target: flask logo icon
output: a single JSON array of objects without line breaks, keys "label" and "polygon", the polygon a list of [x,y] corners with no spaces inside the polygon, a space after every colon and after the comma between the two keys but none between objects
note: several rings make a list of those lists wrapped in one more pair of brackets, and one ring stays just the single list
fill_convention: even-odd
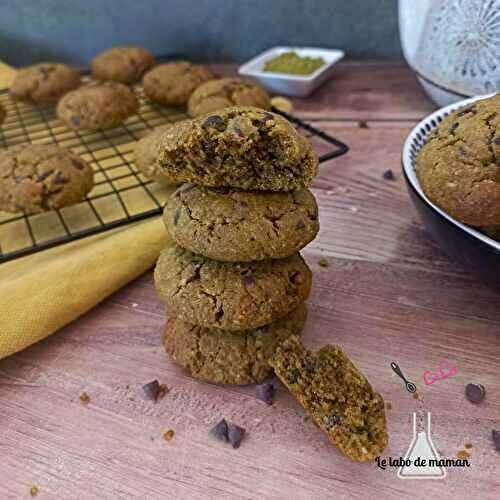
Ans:
[{"label": "flask logo icon", "polygon": [[446,470],[440,463],[440,458],[431,438],[431,414],[427,412],[427,427],[422,431],[417,432],[416,413],[413,413],[413,438],[404,458],[403,462],[398,471],[397,476],[401,479],[444,479],[446,476]]}]

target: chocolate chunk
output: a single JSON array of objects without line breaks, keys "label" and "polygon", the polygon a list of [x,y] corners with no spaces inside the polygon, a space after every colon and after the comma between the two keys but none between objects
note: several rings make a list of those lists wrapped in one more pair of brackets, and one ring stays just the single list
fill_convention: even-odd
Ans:
[{"label": "chocolate chunk", "polygon": [[244,137],[244,134],[240,127],[235,126],[233,129],[236,134],[240,137]]},{"label": "chocolate chunk", "polygon": [[210,116],[201,124],[202,128],[215,128],[220,131],[224,131],[226,127],[224,120],[220,116],[216,115],[212,115],[214,116]]},{"label": "chocolate chunk", "polygon": [[253,334],[259,337],[266,334],[268,330],[268,325],[265,325],[255,330]]},{"label": "chocolate chunk", "polygon": [[43,80],[47,80],[49,76],[49,69],[43,66],[39,68],[40,73],[42,74],[42,78]]},{"label": "chocolate chunk", "polygon": [[297,383],[298,379],[299,379],[300,373],[298,369],[294,369],[291,373],[287,375],[287,379],[290,384],[294,384]]},{"label": "chocolate chunk", "polygon": [[228,442],[228,425],[225,419],[221,419],[211,430],[210,432],[213,436],[219,440]]},{"label": "chocolate chunk", "polygon": [[248,286],[256,283],[256,281],[255,277],[251,274],[247,274],[242,277],[242,282],[244,286]]},{"label": "chocolate chunk", "polygon": [[267,121],[274,120],[274,116],[272,114],[268,113],[264,113],[264,114],[261,120],[261,123],[266,123]]},{"label": "chocolate chunk", "polygon": [[235,424],[228,423],[227,428],[227,436],[229,441],[234,449],[239,448],[245,433],[245,429]]},{"label": "chocolate chunk", "polygon": [[80,117],[76,116],[72,116],[74,117],[71,117],[71,121],[73,125],[78,126],[79,126],[81,121]]},{"label": "chocolate chunk", "polygon": [[72,164],[75,168],[79,170],[83,170],[84,166],[83,165],[79,160],[73,159],[72,160]]},{"label": "chocolate chunk", "polygon": [[269,405],[272,405],[274,401],[274,396],[275,388],[271,381],[266,381],[256,386],[256,394],[258,399],[264,402]]},{"label": "chocolate chunk", "polygon": [[456,115],[460,117],[465,115],[469,113],[476,113],[476,110],[474,106],[470,106],[472,107],[465,108]]},{"label": "chocolate chunk", "polygon": [[57,171],[55,176],[54,179],[54,184],[63,184],[67,183],[67,179],[64,176],[62,172],[58,171]]},{"label": "chocolate chunk", "polygon": [[500,431],[494,430],[492,430],[492,439],[495,447],[498,452],[500,453]]},{"label": "chocolate chunk", "polygon": [[494,144],[496,145],[500,145],[500,137],[495,137],[493,141]]},{"label": "chocolate chunk", "polygon": [[466,385],[466,396],[469,401],[476,404],[480,403],[484,400],[486,392],[484,387],[480,384],[471,384]]},{"label": "chocolate chunk", "polygon": [[227,194],[229,193],[231,189],[229,187],[225,186],[220,186],[222,187],[213,187],[210,189],[214,192],[221,194]]},{"label": "chocolate chunk", "polygon": [[155,380],[142,386],[142,388],[147,398],[152,400],[157,401],[162,392],[162,387],[159,383],[158,380]]},{"label": "chocolate chunk", "polygon": [[359,121],[358,123],[358,127],[362,129],[369,129],[369,126],[367,122],[365,121]]},{"label": "chocolate chunk", "polygon": [[301,220],[296,224],[295,229],[297,230],[301,230],[306,228],[305,223]]},{"label": "chocolate chunk", "polygon": [[341,419],[339,415],[335,414],[331,414],[333,415],[324,416],[323,419],[325,426],[326,430],[329,431],[336,425],[338,425],[341,423]]},{"label": "chocolate chunk", "polygon": [[37,181],[41,182],[51,175],[54,171],[55,170],[48,170],[37,176]]},{"label": "chocolate chunk", "polygon": [[392,169],[388,169],[384,171],[382,176],[384,180],[394,181],[396,178]]},{"label": "chocolate chunk", "polygon": [[449,130],[450,134],[454,135],[455,130],[459,127],[459,123],[457,122],[453,123]]},{"label": "chocolate chunk", "polygon": [[180,209],[177,208],[174,212],[173,217],[173,221],[174,225],[177,225],[181,214]]}]

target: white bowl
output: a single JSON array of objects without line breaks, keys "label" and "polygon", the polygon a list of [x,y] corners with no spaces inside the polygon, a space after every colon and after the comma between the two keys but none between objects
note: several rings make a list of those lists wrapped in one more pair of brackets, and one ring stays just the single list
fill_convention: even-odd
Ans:
[{"label": "white bowl", "polygon": [[[270,49],[250,60],[239,68],[238,73],[243,76],[252,78],[257,81],[268,90],[273,93],[294,96],[307,96],[332,76],[334,64],[344,57],[344,53],[342,50],[307,47],[295,47],[279,46]],[[320,57],[325,60],[325,64],[309,75],[295,75],[284,73],[277,73],[264,71],[264,66],[267,61],[289,51],[293,51],[302,57]]]}]

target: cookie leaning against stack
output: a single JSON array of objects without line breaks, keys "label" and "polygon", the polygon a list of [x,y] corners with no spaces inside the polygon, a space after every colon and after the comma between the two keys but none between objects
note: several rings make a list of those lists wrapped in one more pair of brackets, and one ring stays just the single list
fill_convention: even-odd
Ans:
[{"label": "cookie leaning against stack", "polygon": [[274,353],[279,343],[292,334],[300,335],[306,316],[305,302],[311,289],[311,272],[298,252],[316,236],[319,228],[317,204],[307,187],[316,173],[317,160],[309,144],[282,117],[257,108],[233,107],[167,128],[150,143],[156,154],[155,171],[162,171],[170,179],[185,183],[170,198],[164,210],[165,225],[174,242],[161,252],[155,272],[155,282],[158,293],[167,306],[169,317],[165,334],[165,346],[168,353],[194,376],[215,383],[246,384],[260,382],[272,373],[267,361]]}]

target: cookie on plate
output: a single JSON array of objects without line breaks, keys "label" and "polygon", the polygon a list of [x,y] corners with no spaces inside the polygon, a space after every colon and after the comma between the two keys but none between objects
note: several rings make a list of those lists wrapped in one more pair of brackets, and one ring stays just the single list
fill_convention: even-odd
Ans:
[{"label": "cookie on plate", "polygon": [[82,201],[93,186],[93,169],[74,153],[54,145],[23,145],[15,146],[4,151],[0,157],[0,211],[15,212],[37,213],[70,205]]},{"label": "cookie on plate", "polygon": [[243,191],[227,188],[208,188],[192,184],[185,184],[170,197],[164,211],[164,221],[168,232],[177,244],[194,252],[219,261],[244,262],[288,257],[297,252],[314,239],[319,230],[318,209],[314,195],[307,189],[285,192]]},{"label": "cookie on plate", "polygon": [[196,65],[186,61],[177,62],[162,64],[157,66],[145,74],[143,80],[144,89],[145,93],[151,100],[167,106],[180,106],[186,104],[191,94],[198,86],[214,77],[214,75],[208,67],[201,65]]},{"label": "cookie on plate", "polygon": [[474,226],[500,225],[500,177],[499,173],[500,145],[500,93],[490,98],[478,101],[447,116],[418,153],[416,171],[423,190],[430,200],[458,221]]},{"label": "cookie on plate", "polygon": [[256,329],[234,332],[230,332],[215,328],[206,328],[189,324],[174,318],[169,318],[165,327],[164,342],[166,350],[176,362],[182,366],[195,378],[218,384],[237,384],[241,385],[259,383],[272,375],[272,368],[267,364],[280,342],[292,335],[300,335],[307,316],[306,304],[302,304],[287,315],[274,322]]},{"label": "cookie on plate", "polygon": [[233,106],[251,106],[267,110],[271,108],[270,97],[264,89],[256,83],[238,78],[224,78],[209,81],[199,86],[191,95],[188,102],[188,113],[193,117],[201,115],[221,109]]},{"label": "cookie on plate", "polygon": [[92,129],[90,130],[111,128],[120,125],[129,117],[138,111],[139,103],[133,91],[125,85],[117,82],[102,82],[104,83],[86,85],[67,94],[59,101],[57,108],[57,116],[69,127],[76,130]]},{"label": "cookie on plate", "polygon": [[80,86],[81,80],[80,74],[76,69],[64,64],[54,63],[41,63],[21,69],[17,72],[14,80],[9,92],[10,97],[17,101],[24,101],[36,104],[55,103],[66,93]]},{"label": "cookie on plate", "polygon": [[165,171],[157,164],[158,150],[162,134],[173,125],[167,124],[156,128],[147,135],[139,140],[135,146],[134,151],[134,162],[147,179],[152,179],[165,186],[171,186],[180,184],[175,178],[169,177]]},{"label": "cookie on plate", "polygon": [[177,123],[163,135],[158,160],[169,176],[178,177],[181,181],[215,187],[230,187],[249,190],[291,191],[309,186],[317,173],[318,159],[307,139],[299,134],[293,126],[284,118],[276,114],[256,108],[248,107],[231,107],[187,121]]},{"label": "cookie on plate", "polygon": [[130,84],[140,80],[145,72],[154,66],[155,62],[155,58],[147,49],[140,47],[115,47],[98,54],[92,61],[90,66],[93,77],[100,80],[110,80],[126,84]]},{"label": "cookie on plate", "polygon": [[256,328],[272,322],[288,314],[308,297],[310,291],[312,278],[310,270],[299,254],[283,259],[244,263],[218,262],[196,254],[171,243],[161,252],[155,271],[155,285],[161,299],[166,303],[169,315],[182,321],[207,327],[212,327],[235,331]]},{"label": "cookie on plate", "polygon": [[334,346],[325,346],[314,354],[303,347],[297,337],[290,337],[279,346],[270,363],[278,377],[311,416],[319,428],[325,431],[331,440],[347,456],[356,461],[365,461],[372,460],[381,455],[388,443],[384,402],[380,394],[374,391],[368,381],[339,348]]}]

